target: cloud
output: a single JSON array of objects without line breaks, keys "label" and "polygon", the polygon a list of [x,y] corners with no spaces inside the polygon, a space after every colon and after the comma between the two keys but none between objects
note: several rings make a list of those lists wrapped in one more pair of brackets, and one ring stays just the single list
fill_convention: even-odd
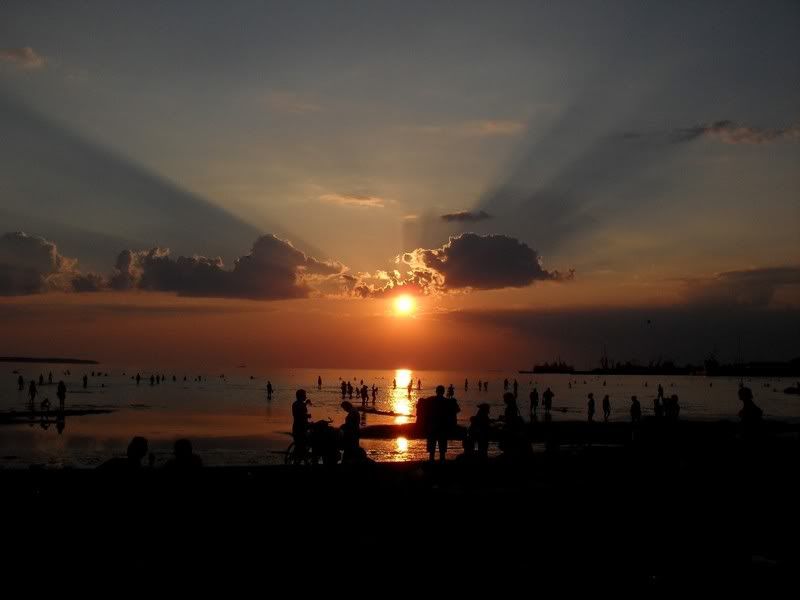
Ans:
[{"label": "cloud", "polygon": [[673,139],[678,142],[688,142],[703,138],[716,140],[728,144],[750,144],[757,145],[782,141],[787,142],[800,142],[800,126],[792,126],[785,128],[767,129],[745,126],[729,120],[723,120],[705,125],[700,125],[688,128],[678,129],[673,132]]},{"label": "cloud", "polygon": [[209,258],[201,256],[171,258],[169,249],[158,248],[142,251],[125,250],[119,254],[116,265],[116,271],[109,281],[113,289],[124,290],[137,289],[142,290],[172,292],[185,296],[220,297],[271,300],[308,297],[314,291],[310,285],[340,275],[345,269],[340,263],[322,261],[307,255],[293,247],[291,243],[271,235],[263,235],[256,240],[250,253],[237,259],[231,270],[226,270],[221,258]]},{"label": "cloud", "polygon": [[46,59],[29,46],[25,47],[11,48],[0,49],[0,61],[7,62],[12,64],[21,69],[36,69],[43,68],[46,64]]},{"label": "cloud", "polygon": [[59,254],[55,244],[43,238],[22,232],[9,232],[0,236],[0,295],[10,296],[42,293],[48,291],[71,291],[73,278],[78,275],[76,260]]},{"label": "cloud", "polygon": [[298,115],[314,113],[322,111],[322,107],[315,103],[302,98],[297,93],[282,91],[276,91],[267,95],[266,102],[269,109],[273,111],[278,112]]},{"label": "cloud", "polygon": [[443,135],[451,135],[459,137],[492,137],[515,136],[523,133],[526,129],[526,123],[522,121],[510,120],[502,120],[489,119],[485,120],[474,120],[446,125],[431,125],[417,128],[424,133]]},{"label": "cloud", "polygon": [[561,281],[573,278],[573,272],[564,275],[556,271],[548,271],[543,268],[538,253],[526,244],[514,238],[503,235],[480,235],[473,233],[465,233],[451,238],[440,248],[430,249],[419,248],[396,257],[395,262],[407,269],[404,276],[399,270],[389,271],[379,271],[373,275],[362,275],[352,287],[353,295],[364,297],[378,297],[407,290],[425,294],[431,294],[463,290],[485,290],[527,286],[542,280]]},{"label": "cloud", "polygon": [[709,278],[698,278],[686,280],[685,296],[688,303],[715,306],[736,306],[762,308],[770,306],[774,299],[777,291],[783,286],[800,285],[800,266],[780,266],[774,267],[732,271],[719,273]]},{"label": "cloud", "polygon": [[387,201],[383,198],[374,196],[355,194],[324,194],[319,197],[321,202],[342,206],[366,208],[384,208]]},{"label": "cloud", "polygon": [[481,210],[476,212],[470,211],[463,211],[441,215],[441,219],[446,222],[476,222],[490,219],[493,217],[485,211]]}]

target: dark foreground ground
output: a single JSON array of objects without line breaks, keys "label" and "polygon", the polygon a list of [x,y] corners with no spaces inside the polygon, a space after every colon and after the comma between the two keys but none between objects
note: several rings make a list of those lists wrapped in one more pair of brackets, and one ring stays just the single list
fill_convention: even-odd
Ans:
[{"label": "dark foreground ground", "polygon": [[301,587],[351,582],[358,587],[375,576],[390,587],[414,582],[420,592],[430,586],[448,590],[483,587],[531,590],[547,582],[565,586],[612,586],[644,591],[687,591],[686,584],[700,581],[717,589],[772,591],[796,588],[800,553],[800,497],[797,434],[787,434],[748,444],[737,438],[709,445],[676,435],[619,446],[564,446],[516,464],[499,458],[483,464],[449,461],[445,464],[369,464],[357,467],[308,467],[207,468],[189,475],[150,469],[133,475],[84,470],[0,470],[4,550],[18,559],[72,561],[93,572],[107,560],[143,572],[167,564],[199,577],[205,567],[218,572],[228,569],[274,582],[284,578]]}]

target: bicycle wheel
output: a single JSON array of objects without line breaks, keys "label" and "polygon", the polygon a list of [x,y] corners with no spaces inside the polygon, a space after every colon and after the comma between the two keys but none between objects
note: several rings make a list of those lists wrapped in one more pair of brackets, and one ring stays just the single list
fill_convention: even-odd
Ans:
[{"label": "bicycle wheel", "polygon": [[293,441],[288,447],[285,453],[285,464],[293,464],[295,456],[295,444]]}]

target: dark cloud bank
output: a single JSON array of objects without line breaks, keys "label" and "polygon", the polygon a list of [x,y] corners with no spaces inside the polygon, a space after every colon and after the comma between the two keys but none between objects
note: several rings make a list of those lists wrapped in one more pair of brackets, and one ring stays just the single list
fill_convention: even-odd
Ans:
[{"label": "dark cloud bank", "polygon": [[270,300],[309,297],[313,292],[371,297],[382,296],[400,289],[413,288],[416,292],[430,294],[469,289],[483,290],[527,286],[542,280],[563,280],[571,277],[544,268],[536,251],[516,239],[501,235],[463,234],[434,249],[418,248],[395,258],[399,270],[353,275],[340,262],[319,260],[300,251],[289,242],[272,235],[258,236],[249,254],[236,258],[231,268],[227,268],[221,258],[172,256],[169,249],[157,247],[146,250],[124,250],[117,256],[114,270],[109,276],[80,272],[76,260],[61,255],[53,242],[20,232],[0,236],[0,295],[26,295],[50,291],[87,292],[109,289],[172,292],[183,296],[240,298]]}]

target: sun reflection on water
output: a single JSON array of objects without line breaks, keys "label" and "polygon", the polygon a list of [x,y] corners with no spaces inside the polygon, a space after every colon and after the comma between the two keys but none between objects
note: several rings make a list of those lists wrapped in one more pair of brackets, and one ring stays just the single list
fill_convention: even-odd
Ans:
[{"label": "sun reflection on water", "polygon": [[396,451],[399,453],[406,453],[408,450],[408,440],[404,437],[400,437],[396,439]]},{"label": "sun reflection on water", "polygon": [[[413,374],[411,370],[407,369],[397,369],[395,372],[396,389],[391,389],[390,394],[391,410],[394,412],[408,415],[413,413],[411,398],[408,393],[408,386],[413,380]],[[409,422],[409,417],[398,416],[394,418],[395,424],[404,424]]]}]

